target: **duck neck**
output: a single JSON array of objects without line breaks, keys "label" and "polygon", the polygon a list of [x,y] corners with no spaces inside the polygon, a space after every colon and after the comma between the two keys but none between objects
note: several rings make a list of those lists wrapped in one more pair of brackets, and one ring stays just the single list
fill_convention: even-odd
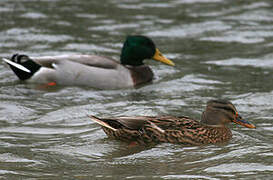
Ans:
[{"label": "duck neck", "polygon": [[225,125],[220,123],[220,120],[222,117],[220,113],[216,111],[207,110],[203,112],[201,118],[201,123],[207,125],[207,126],[218,127],[224,127]]},{"label": "duck neck", "polygon": [[143,61],[145,58],[141,52],[137,53],[136,54],[136,49],[134,47],[130,47],[126,45],[126,42],[122,49],[121,55],[120,56],[120,60],[121,64],[126,65],[136,66],[140,66],[143,65]]},{"label": "duck neck", "polygon": [[143,65],[143,60],[141,60],[135,57],[129,57],[126,55],[121,55],[120,61],[122,65],[128,65],[135,66],[139,66]]},{"label": "duck neck", "polygon": [[230,129],[229,128],[225,126],[219,127],[207,126],[207,128],[209,132],[208,136],[210,137],[210,138],[208,143],[220,143],[229,141],[232,137],[232,133]]},{"label": "duck neck", "polygon": [[206,111],[202,113],[201,122],[206,128],[208,135],[211,138],[207,139],[208,142],[206,143],[218,143],[227,141],[231,139],[232,135],[232,133],[230,129],[224,124],[219,124],[219,114],[213,111]]},{"label": "duck neck", "polygon": [[146,65],[141,65],[143,66],[127,66],[127,67],[129,70],[131,74],[131,76],[133,80],[134,86],[135,86],[152,81],[154,75],[150,67]]}]

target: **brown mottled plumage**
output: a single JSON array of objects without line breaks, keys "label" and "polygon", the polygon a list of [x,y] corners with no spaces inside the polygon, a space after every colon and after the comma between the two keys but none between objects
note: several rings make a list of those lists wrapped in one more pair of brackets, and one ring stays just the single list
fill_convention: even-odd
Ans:
[{"label": "brown mottled plumage", "polygon": [[102,119],[91,115],[91,119],[95,122],[101,125],[104,131],[109,137],[123,141],[132,142],[136,142],[139,144],[164,143],[162,142],[187,144],[191,145],[212,144],[225,142],[231,139],[232,135],[231,130],[225,125],[231,122],[239,124],[249,128],[255,128],[254,125],[242,119],[234,106],[231,102],[224,100],[212,100],[207,103],[206,111],[204,111],[200,122],[184,116],[183,117],[163,116],[158,117],[146,116],[127,117],[107,118]]}]

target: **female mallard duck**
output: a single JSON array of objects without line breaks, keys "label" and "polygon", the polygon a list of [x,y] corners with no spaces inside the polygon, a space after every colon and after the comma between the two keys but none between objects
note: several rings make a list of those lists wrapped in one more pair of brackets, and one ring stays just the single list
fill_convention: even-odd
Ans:
[{"label": "female mallard duck", "polygon": [[212,100],[207,103],[206,110],[204,111],[200,122],[186,117],[178,117],[166,116],[156,117],[146,116],[128,117],[108,118],[102,119],[94,116],[90,116],[93,121],[101,125],[104,131],[109,137],[120,140],[130,142],[135,142],[138,144],[163,143],[179,143],[192,145],[211,144],[225,142],[231,139],[232,135],[231,130],[226,125],[231,122],[239,124],[249,128],[255,128],[255,126],[245,120],[243,120],[234,106],[231,102],[224,100]]},{"label": "female mallard duck", "polygon": [[30,58],[25,55],[20,55],[16,54],[12,56],[11,60],[3,59],[11,68],[20,80],[24,80],[29,82],[33,82],[46,84],[73,85],[77,85],[88,86],[101,89],[111,89],[132,87],[151,81],[153,77],[153,73],[149,66],[143,64],[143,59],[153,59],[169,65],[174,66],[173,62],[162,55],[160,51],[156,47],[153,41],[147,37],[143,36],[128,36],[123,46],[120,59],[121,63],[119,63],[112,59],[100,56],[92,55],[73,55],[49,56]]}]

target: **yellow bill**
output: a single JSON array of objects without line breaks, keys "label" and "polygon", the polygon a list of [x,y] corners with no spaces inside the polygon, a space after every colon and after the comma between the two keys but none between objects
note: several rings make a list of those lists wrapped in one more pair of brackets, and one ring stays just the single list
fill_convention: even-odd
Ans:
[{"label": "yellow bill", "polygon": [[175,64],[170,60],[165,57],[159,50],[159,49],[156,48],[156,50],[154,56],[151,58],[153,59],[161,62],[171,66],[175,66]]}]

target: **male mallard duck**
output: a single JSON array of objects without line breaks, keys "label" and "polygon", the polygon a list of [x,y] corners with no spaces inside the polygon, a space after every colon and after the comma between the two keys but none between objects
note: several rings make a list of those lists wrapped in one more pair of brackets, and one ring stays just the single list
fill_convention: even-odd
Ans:
[{"label": "male mallard duck", "polygon": [[212,100],[207,103],[206,109],[202,114],[201,122],[185,117],[162,116],[158,117],[144,116],[128,117],[106,118],[98,118],[94,116],[89,116],[93,121],[101,125],[104,131],[109,137],[123,141],[132,142],[139,144],[162,143],[179,143],[192,145],[211,144],[225,142],[231,139],[232,133],[230,129],[226,125],[231,122],[239,124],[249,128],[255,128],[255,126],[245,120],[243,120],[234,106],[231,102],[224,100]]},{"label": "male mallard duck", "polygon": [[119,63],[112,59],[107,57],[92,55],[71,55],[53,56],[35,57],[31,58],[25,55],[14,54],[10,60],[3,58],[3,59],[11,68],[20,80],[39,83],[65,85],[77,85],[88,86],[103,89],[111,89],[132,87],[151,81],[153,77],[153,73],[149,66],[143,64],[143,59],[153,59],[169,65],[174,66],[173,62],[162,55],[160,51],[156,47],[153,41],[147,37],[143,36],[128,36],[123,46],[120,59],[121,63]]}]

